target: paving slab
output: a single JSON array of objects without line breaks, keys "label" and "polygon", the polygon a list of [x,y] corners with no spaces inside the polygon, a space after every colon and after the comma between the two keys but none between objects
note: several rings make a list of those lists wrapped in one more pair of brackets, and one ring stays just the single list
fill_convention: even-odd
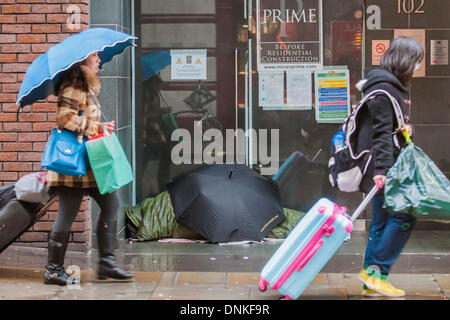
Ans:
[{"label": "paving slab", "polygon": [[4,283],[3,280],[0,284],[0,299],[3,300],[50,300],[54,298],[57,294],[60,288],[56,286],[44,286],[42,282],[40,283],[28,283],[24,282],[18,283],[10,282]]},{"label": "paving slab", "polygon": [[442,290],[446,291],[450,290],[450,274],[433,274],[434,279],[435,279]]},{"label": "paving slab", "polygon": [[224,286],[226,282],[226,273],[206,272],[179,272],[177,276],[175,281],[175,285],[220,285]]},{"label": "paving slab", "polygon": [[418,296],[441,296],[441,289],[432,274],[393,274],[389,276],[388,281],[395,287],[403,289],[407,295],[411,297]]},{"label": "paving slab", "polygon": [[450,274],[434,274],[433,276],[437,282],[441,289],[443,295],[446,299],[450,299]]},{"label": "paving slab", "polygon": [[150,283],[146,282],[141,283],[139,282],[132,282],[130,283],[100,283],[102,284],[89,283],[82,285],[80,289],[64,290],[59,290],[54,298],[56,300],[149,300],[158,284],[155,282]]},{"label": "paving slab", "polygon": [[228,288],[219,286],[194,285],[185,285],[183,286],[169,287],[157,286],[151,298],[153,300],[248,300],[250,296],[250,289],[245,287],[232,287]]},{"label": "paving slab", "polygon": [[[185,272],[135,272],[136,281],[127,283],[107,282],[98,283],[95,279],[95,270],[80,270],[83,286],[61,287],[42,284],[43,268],[36,268],[0,267],[0,300],[118,300],[257,300],[277,300],[282,296],[279,292],[269,288],[264,292],[258,291],[259,273]],[[382,297],[376,298],[365,298],[361,294],[362,283],[358,280],[358,273],[319,273],[301,296],[300,300],[444,300],[450,299],[450,274],[393,274],[389,276],[389,280],[393,285],[406,291],[407,297],[395,298]]]},{"label": "paving slab", "polygon": [[258,286],[260,277],[260,273],[229,273],[228,275],[227,282],[227,286],[247,286],[254,287]]}]

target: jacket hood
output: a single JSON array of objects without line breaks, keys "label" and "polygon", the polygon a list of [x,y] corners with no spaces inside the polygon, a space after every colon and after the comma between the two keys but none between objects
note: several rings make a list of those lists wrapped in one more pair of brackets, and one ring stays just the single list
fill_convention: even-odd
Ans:
[{"label": "jacket hood", "polygon": [[371,87],[379,83],[385,82],[389,83],[395,87],[402,92],[407,93],[408,91],[407,87],[392,73],[384,69],[380,68],[376,68],[371,70],[366,73],[366,78],[360,81],[356,84],[356,88],[361,91],[367,91]]}]

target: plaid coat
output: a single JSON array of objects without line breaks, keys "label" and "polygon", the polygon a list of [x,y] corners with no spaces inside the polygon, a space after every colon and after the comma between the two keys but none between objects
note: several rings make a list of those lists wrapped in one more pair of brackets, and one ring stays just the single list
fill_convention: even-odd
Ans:
[{"label": "plaid coat", "polygon": [[[99,95],[101,86],[100,81],[95,73],[86,66],[82,64],[81,68],[84,73],[89,86],[90,92],[85,92],[70,85],[61,90],[58,97],[56,124],[61,127],[85,136],[90,137],[97,135],[100,124],[101,111],[96,96]],[[85,176],[79,177],[68,176],[56,173],[56,172],[49,170],[47,176],[47,181],[49,186],[60,186],[80,188],[92,188],[97,186],[93,173],[90,167],[89,167]],[[80,114],[83,110],[83,115]]]}]

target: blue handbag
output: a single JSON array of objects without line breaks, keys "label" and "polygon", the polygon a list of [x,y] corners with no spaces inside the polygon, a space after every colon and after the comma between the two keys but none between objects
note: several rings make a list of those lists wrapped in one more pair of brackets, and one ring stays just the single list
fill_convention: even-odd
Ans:
[{"label": "blue handbag", "polygon": [[86,173],[88,162],[88,158],[86,148],[86,144],[87,138],[83,136],[79,136],[75,133],[66,129],[54,128],[52,131],[45,148],[41,162],[41,167],[65,175],[81,177],[85,175]]}]

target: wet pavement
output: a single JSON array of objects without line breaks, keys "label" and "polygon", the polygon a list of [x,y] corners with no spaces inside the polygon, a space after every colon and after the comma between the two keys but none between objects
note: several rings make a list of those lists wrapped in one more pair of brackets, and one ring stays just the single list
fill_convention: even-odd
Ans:
[{"label": "wet pavement", "polygon": [[[70,267],[81,276],[83,283],[81,287],[70,288],[44,285],[42,279],[47,258],[47,248],[33,248],[17,245],[11,246],[0,254],[0,300],[259,300],[278,300],[281,295],[276,291],[269,289],[265,292],[258,291],[259,272],[281,243],[280,241],[231,245],[223,245],[204,243],[193,243],[131,242],[121,239],[116,255],[119,266],[135,274],[136,281],[129,283],[99,283],[95,281],[97,262],[97,252],[95,248],[87,253],[68,251],[66,256],[65,267]],[[389,280],[393,285],[406,291],[407,296],[395,300],[448,300],[450,296],[450,231],[415,231],[392,270]],[[301,300],[394,300],[390,298],[366,298],[361,295],[361,284],[356,275],[361,269],[367,236],[367,232],[354,232],[351,239],[342,246],[301,296]]]},{"label": "wet pavement", "polygon": [[[280,241],[267,241],[260,243],[229,245],[224,245],[205,243],[162,243],[157,241],[143,242],[130,242],[122,239],[116,252],[118,262],[126,269],[131,271],[154,272],[222,272],[255,273],[260,272],[265,264],[280,245]],[[392,269],[392,273],[407,274],[441,274],[450,273],[450,231],[414,231],[401,255]],[[363,263],[365,247],[367,240],[367,232],[353,232],[350,240],[344,243],[323,269],[323,273],[358,273]],[[47,248],[32,248],[13,245],[0,254],[0,266],[11,266],[41,268],[47,264]],[[87,253],[67,251],[65,265],[77,265],[80,269],[87,270],[95,269],[97,261],[97,250],[93,249]]]},{"label": "wet pavement", "polygon": [[[264,293],[258,290],[259,273],[194,272],[135,272],[136,281],[126,283],[108,282],[98,283],[95,279],[95,272],[82,270],[81,275],[82,283],[80,287],[64,287],[44,285],[42,281],[43,269],[4,267],[0,267],[0,300],[278,300],[281,295],[276,291],[268,289]],[[357,274],[337,273],[320,273],[301,296],[300,300],[450,300],[450,274],[393,274],[388,278],[394,285],[405,290],[407,295],[401,298],[366,298],[361,295],[361,283],[357,278]]]}]

